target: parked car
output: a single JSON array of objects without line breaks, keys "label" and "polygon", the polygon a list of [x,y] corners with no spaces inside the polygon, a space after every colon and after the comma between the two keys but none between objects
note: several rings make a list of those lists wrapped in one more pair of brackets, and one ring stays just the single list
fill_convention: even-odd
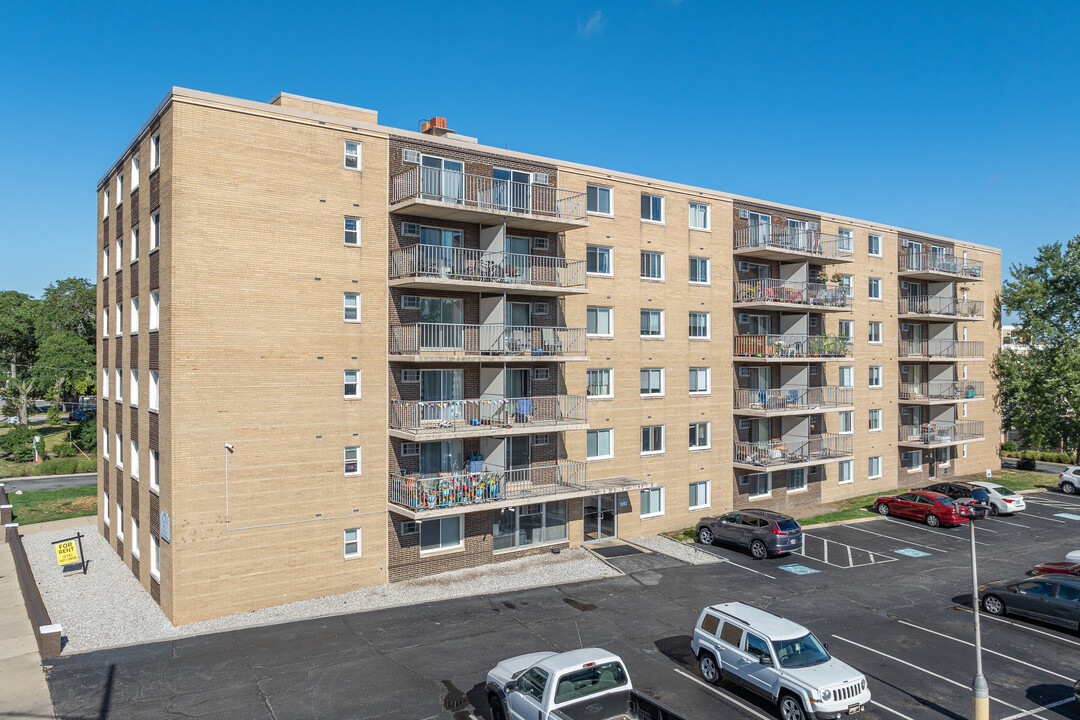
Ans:
[{"label": "parked car", "polygon": [[95,407],[74,407],[69,412],[68,419],[70,422],[81,421],[97,412]]},{"label": "parked car", "polygon": [[940,493],[918,490],[894,496],[883,496],[876,499],[873,506],[875,511],[884,516],[894,515],[922,521],[932,527],[961,525],[969,520],[961,515],[954,501],[949,497]]},{"label": "parked car", "polygon": [[973,481],[968,484],[982,488],[989,494],[990,514],[994,516],[1001,514],[1010,514],[1026,510],[1026,500],[1023,496],[995,483],[983,481]]},{"label": "parked car", "polygon": [[944,494],[956,501],[965,504],[979,504],[990,505],[990,496],[986,489],[967,482],[940,482],[922,489],[929,492]]},{"label": "parked car", "polygon": [[1080,550],[1076,550],[1070,552],[1066,554],[1065,559],[1067,562],[1080,563]]},{"label": "parked car", "polygon": [[648,696],[634,690],[622,660],[610,652],[597,648],[587,648],[562,653],[540,652],[518,656],[502,661],[487,674],[485,689],[493,720],[644,720],[661,717],[667,720],[684,720]]},{"label": "parked car", "polygon": [[1080,578],[1059,574],[993,582],[981,585],[979,596],[984,610],[993,615],[1008,614],[1032,618],[1080,631]]},{"label": "parked car", "polygon": [[6,424],[18,424],[20,419],[16,416],[3,416],[0,421]]},{"label": "parked car", "polygon": [[1075,495],[1080,489],[1080,466],[1068,466],[1065,470],[1059,477],[1058,484],[1060,489],[1065,493],[1071,495]]},{"label": "parked car", "polygon": [[714,685],[727,678],[775,703],[782,720],[805,720],[809,718],[838,718],[862,711],[869,705],[871,696],[865,676],[841,661],[830,656],[826,647],[805,627],[769,612],[738,602],[711,605],[700,613],[690,646],[697,657],[702,678]]},{"label": "parked car", "polygon": [[710,545],[719,542],[746,548],[755,559],[763,559],[769,556],[793,552],[802,548],[803,538],[801,526],[790,516],[767,510],[747,510],[727,514],[720,517],[706,516],[700,519],[696,526],[696,537],[701,544]]},{"label": "parked car", "polygon": [[1036,565],[1033,569],[1032,574],[1037,575],[1052,575],[1056,574],[1080,576],[1080,563],[1066,562],[1049,562]]}]

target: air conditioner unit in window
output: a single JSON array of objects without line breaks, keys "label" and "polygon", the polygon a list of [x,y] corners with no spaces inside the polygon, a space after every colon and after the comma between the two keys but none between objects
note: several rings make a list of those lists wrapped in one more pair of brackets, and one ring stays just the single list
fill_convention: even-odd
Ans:
[{"label": "air conditioner unit in window", "polygon": [[814,376],[818,375],[819,373],[819,367],[816,365],[811,365],[809,368],[809,375]]},{"label": "air conditioner unit in window", "polygon": [[749,211],[745,209],[739,209],[739,215],[738,215],[740,219],[749,219]]},{"label": "air conditioner unit in window", "polygon": [[403,536],[418,534],[419,530],[419,524],[417,521],[409,520],[407,521],[403,521],[400,526],[400,534]]},{"label": "air conditioner unit in window", "polygon": [[739,324],[747,324],[749,321],[749,315],[746,313],[739,313],[737,320]]},{"label": "air conditioner unit in window", "polygon": [[909,323],[901,323],[901,328],[902,332],[906,332],[909,331],[910,327]]},{"label": "air conditioner unit in window", "polygon": [[738,485],[747,485],[749,481],[749,475],[739,475],[738,478]]},{"label": "air conditioner unit in window", "polygon": [[420,235],[420,226],[416,223],[407,222],[402,224],[402,228],[401,235],[407,237],[416,237]]},{"label": "air conditioner unit in window", "polygon": [[413,369],[402,369],[401,374],[401,381],[404,383],[415,383],[420,382],[420,371]]},{"label": "air conditioner unit in window", "polygon": [[547,251],[549,248],[549,238],[533,238],[532,243],[532,249],[535,250]]},{"label": "air conditioner unit in window", "polygon": [[812,231],[817,231],[819,228],[819,224],[816,222],[808,222],[807,224],[807,228]]},{"label": "air conditioner unit in window", "polygon": [[739,429],[750,429],[750,420],[743,418],[744,419],[739,419],[738,424]]},{"label": "air conditioner unit in window", "polygon": [[402,154],[402,160],[404,163],[417,164],[421,163],[421,155],[419,151],[411,149],[403,149]]},{"label": "air conditioner unit in window", "polygon": [[811,315],[809,319],[809,325],[812,327],[817,327],[819,323],[819,318],[815,315]]},{"label": "air conditioner unit in window", "polygon": [[401,457],[418,456],[419,452],[420,443],[412,442],[401,443]]},{"label": "air conditioner unit in window", "polygon": [[739,377],[750,377],[750,371],[749,367],[740,367],[738,370]]},{"label": "air conditioner unit in window", "polygon": [[406,295],[401,296],[401,309],[418,309],[420,306],[420,300],[418,296]]},{"label": "air conditioner unit in window", "polygon": [[550,439],[549,434],[537,434],[532,437],[532,445],[547,445],[550,443]]},{"label": "air conditioner unit in window", "polygon": [[901,239],[901,247],[908,247],[910,242],[906,239]]},{"label": "air conditioner unit in window", "polygon": [[535,368],[533,374],[534,380],[541,381],[547,381],[549,378],[549,368]]},{"label": "air conditioner unit in window", "polygon": [[809,474],[812,475],[816,475],[818,472],[818,466],[811,466],[809,470]]},{"label": "air conditioner unit in window", "polygon": [[548,302],[535,302],[532,306],[532,313],[539,315],[545,315],[549,314],[550,310]]},{"label": "air conditioner unit in window", "polygon": [[739,261],[738,266],[738,270],[745,272],[751,270],[751,264],[746,261]]},{"label": "air conditioner unit in window", "polygon": [[538,185],[542,185],[546,186],[549,182],[549,175],[546,173],[535,172],[537,173],[532,173],[532,183]]}]

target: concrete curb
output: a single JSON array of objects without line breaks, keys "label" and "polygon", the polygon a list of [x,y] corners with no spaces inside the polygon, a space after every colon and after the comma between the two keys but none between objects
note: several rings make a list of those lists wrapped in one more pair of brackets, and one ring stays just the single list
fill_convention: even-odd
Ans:
[{"label": "concrete curb", "polygon": [[34,475],[12,476],[0,478],[0,483],[23,480],[54,479],[64,477],[96,477],[98,472],[56,474],[52,475]]}]

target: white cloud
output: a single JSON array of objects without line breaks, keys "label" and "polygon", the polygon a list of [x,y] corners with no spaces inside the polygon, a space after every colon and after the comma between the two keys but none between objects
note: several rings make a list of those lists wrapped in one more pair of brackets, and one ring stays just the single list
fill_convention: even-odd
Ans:
[{"label": "white cloud", "polygon": [[590,37],[597,34],[602,31],[607,21],[601,10],[597,10],[585,23],[578,22],[578,33],[584,37]]}]

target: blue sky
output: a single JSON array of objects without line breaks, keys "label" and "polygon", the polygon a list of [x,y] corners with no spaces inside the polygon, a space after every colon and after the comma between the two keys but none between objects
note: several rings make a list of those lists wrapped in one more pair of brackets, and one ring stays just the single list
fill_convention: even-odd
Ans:
[{"label": "blue sky", "polygon": [[0,245],[0,287],[38,295],[54,278],[94,275],[95,184],[172,84],[268,102],[279,90],[377,109],[386,125],[415,129],[420,118],[444,114],[454,129],[490,144],[884,222],[1001,247],[1005,264],[1029,261],[1038,245],[1080,234],[1080,64],[1080,2],[740,2],[681,1],[488,3],[296,2],[72,3],[12,1],[0,5],[0,159]]}]

